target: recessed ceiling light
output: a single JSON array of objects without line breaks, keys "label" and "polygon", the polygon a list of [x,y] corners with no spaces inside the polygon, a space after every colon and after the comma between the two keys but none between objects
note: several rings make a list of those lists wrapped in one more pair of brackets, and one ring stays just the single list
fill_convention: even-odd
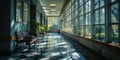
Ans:
[{"label": "recessed ceiling light", "polygon": [[47,7],[42,7],[43,9],[47,9]]},{"label": "recessed ceiling light", "polygon": [[44,10],[44,12],[50,12],[48,10]]},{"label": "recessed ceiling light", "polygon": [[56,10],[53,9],[50,11],[54,12]]},{"label": "recessed ceiling light", "polygon": [[50,4],[50,6],[56,6],[56,4],[52,4],[54,3]]}]

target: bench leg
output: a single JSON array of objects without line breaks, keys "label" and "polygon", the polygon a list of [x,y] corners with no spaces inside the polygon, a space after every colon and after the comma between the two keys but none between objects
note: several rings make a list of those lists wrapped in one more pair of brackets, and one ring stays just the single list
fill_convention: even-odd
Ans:
[{"label": "bench leg", "polygon": [[30,50],[30,44],[29,42],[28,46],[29,52]]}]

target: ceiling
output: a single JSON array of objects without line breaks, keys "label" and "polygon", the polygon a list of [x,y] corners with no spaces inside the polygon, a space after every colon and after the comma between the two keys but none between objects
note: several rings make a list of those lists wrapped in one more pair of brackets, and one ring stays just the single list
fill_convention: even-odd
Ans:
[{"label": "ceiling", "polygon": [[[44,10],[46,15],[49,16],[59,16],[63,7],[63,6],[65,2],[65,0],[39,0],[39,1],[42,6],[43,10]],[[52,6],[49,5],[52,4]]]}]

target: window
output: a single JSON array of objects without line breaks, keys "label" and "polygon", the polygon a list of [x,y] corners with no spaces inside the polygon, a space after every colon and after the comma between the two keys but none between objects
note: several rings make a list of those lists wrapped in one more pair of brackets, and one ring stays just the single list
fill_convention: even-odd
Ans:
[{"label": "window", "polygon": [[91,9],[91,1],[88,1],[86,4],[86,13],[90,11]]},{"label": "window", "polygon": [[[111,30],[110,28],[111,34],[110,33],[111,36],[111,40],[112,38],[111,42],[117,45],[119,45],[119,4],[113,4],[111,7]],[[112,1],[113,1],[114,0],[112,0]]]},{"label": "window", "polygon": [[99,24],[99,10],[95,11],[95,20],[94,24]]},{"label": "window", "polygon": [[79,19],[80,27],[79,25],[80,29],[79,32],[80,30],[79,35],[83,35],[83,27],[84,23],[83,20],[83,16],[79,17]]},{"label": "window", "polygon": [[91,17],[90,19],[91,15],[90,13],[88,14],[86,14],[86,18],[85,27],[85,35],[89,37],[91,36]]},{"label": "window", "polygon": [[115,2],[117,0],[111,0],[111,2]]},{"label": "window", "polygon": [[94,6],[95,4],[95,9],[99,7],[99,0],[95,0]]},{"label": "window", "polygon": [[80,13],[80,15],[83,15],[83,7],[82,5],[79,9]]},{"label": "window", "polygon": [[85,27],[86,31],[85,33],[87,34],[84,34],[88,37],[91,37],[91,26],[90,25],[86,25],[86,29]]},{"label": "window", "polygon": [[83,6],[83,0],[79,0],[80,7],[82,4]]},{"label": "window", "polygon": [[119,11],[118,4],[114,4],[113,6],[112,4],[111,11],[111,22],[114,23],[118,23],[119,21],[118,22],[119,18],[118,20],[119,16]]},{"label": "window", "polygon": [[94,38],[99,40],[99,34],[100,28],[99,30],[99,25],[94,25]]},{"label": "window", "polygon": [[100,25],[99,32],[99,40],[103,41],[104,43],[105,41],[105,25]]},{"label": "window", "polygon": [[100,0],[100,7],[104,6],[104,1],[106,0]]},{"label": "window", "polygon": [[16,22],[22,22],[22,2],[20,0],[16,0]]},{"label": "window", "polygon": [[105,24],[105,9],[103,8],[101,9],[100,10],[100,24]]},{"label": "window", "polygon": [[94,38],[101,41],[101,42],[105,42],[105,8],[99,8],[101,9],[97,9],[95,12],[95,13],[94,17],[95,15],[94,19],[95,17],[94,26]]},{"label": "window", "polygon": [[28,7],[26,3],[23,4],[24,6],[23,10],[24,8],[23,13],[24,11],[23,16],[23,24],[27,24],[28,16]]}]

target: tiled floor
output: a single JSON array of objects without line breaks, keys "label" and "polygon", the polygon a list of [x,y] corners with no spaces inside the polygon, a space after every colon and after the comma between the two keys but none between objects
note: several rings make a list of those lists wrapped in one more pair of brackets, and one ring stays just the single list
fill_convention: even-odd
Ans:
[{"label": "tiled floor", "polygon": [[40,37],[39,43],[36,44],[36,46],[31,48],[30,52],[26,50],[29,50],[25,47],[27,46],[21,48],[19,51],[11,56],[4,57],[0,57],[0,60],[102,60],[100,59],[94,55],[87,51],[85,51],[85,49],[81,47],[80,47],[76,49],[75,47],[77,47],[76,43],[75,42],[73,43],[72,41],[72,43],[67,39],[56,33],[47,33],[44,37]]}]

